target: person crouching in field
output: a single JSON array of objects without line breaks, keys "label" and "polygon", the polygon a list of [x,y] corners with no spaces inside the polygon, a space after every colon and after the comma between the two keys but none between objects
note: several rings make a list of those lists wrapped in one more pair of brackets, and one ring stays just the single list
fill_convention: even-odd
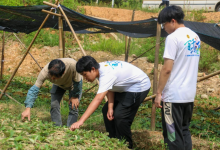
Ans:
[{"label": "person crouching in field", "polygon": [[90,104],[85,112],[79,120],[79,121],[71,125],[70,130],[74,131],[74,130],[79,128],[97,108],[101,103],[105,95],[107,95],[108,101],[104,106],[102,110],[103,115],[106,129],[109,133],[109,137],[112,138],[125,139],[129,144],[129,148],[133,147],[131,131],[131,126],[136,113],[140,105],[143,101],[149,92],[151,85],[150,81],[148,77],[142,70],[131,64],[126,62],[120,61],[110,61],[99,63],[91,56],[85,56],[77,61],[76,68],[77,72],[81,74],[84,78],[90,82],[93,82],[97,77],[99,80],[99,88],[97,94]]},{"label": "person crouching in field", "polygon": [[60,109],[60,102],[66,90],[69,90],[69,114],[67,122],[68,127],[72,124],[77,121],[78,115],[78,107],[81,96],[82,90],[82,76],[78,73],[76,71],[76,62],[74,59],[68,58],[59,58],[61,59],[57,59],[53,60],[43,68],[38,76],[36,83],[29,89],[25,102],[24,102],[26,107],[25,111],[22,114],[22,121],[27,116],[29,121],[30,119],[30,109],[32,108],[35,101],[38,95],[40,87],[41,87],[45,80],[48,80],[53,83],[53,85],[51,91],[50,90],[51,96],[51,111],[50,109],[51,117],[52,121],[54,122],[56,126],[62,126],[62,123]]},{"label": "person crouching in field", "polygon": [[[170,6],[163,9],[160,13],[158,17],[158,23],[162,25],[167,33],[169,34],[166,39],[165,46],[164,55],[163,53],[164,63],[160,74],[157,92],[155,100],[155,107],[161,108],[162,116],[162,121],[164,141],[167,145],[169,150],[191,150],[192,148],[191,133],[190,135],[189,127],[192,115],[195,95],[196,95],[196,88],[198,69],[199,62],[200,56],[200,40],[198,35],[190,29],[184,26],[184,14],[182,10],[179,6]],[[161,104],[161,99],[162,101],[162,107]]]}]

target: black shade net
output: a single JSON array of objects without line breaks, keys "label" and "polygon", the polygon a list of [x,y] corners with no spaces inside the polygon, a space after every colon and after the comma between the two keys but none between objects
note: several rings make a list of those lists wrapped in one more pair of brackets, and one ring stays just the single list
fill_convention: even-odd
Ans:
[{"label": "black shade net", "polygon": [[[84,15],[60,5],[63,9],[76,33],[80,33],[82,34],[118,32],[131,37],[138,38],[143,38],[156,36],[157,23],[156,18],[153,18],[145,20],[129,22],[118,22],[108,21]],[[52,7],[44,5],[32,6],[0,6],[0,30],[11,32],[22,32],[27,34],[37,30],[40,26],[45,18],[47,14],[40,10],[44,9],[49,11]],[[185,26],[197,33],[202,41],[219,50],[220,50],[220,29],[218,25],[210,23],[193,22],[189,21],[184,21]],[[51,28],[58,29],[58,17],[51,14],[43,27],[46,28]],[[68,25],[65,20],[63,24],[64,31],[71,31]],[[161,30],[161,36],[166,38],[167,33],[163,30]],[[58,13],[58,7],[52,11]],[[92,28],[94,30],[87,30]]]}]

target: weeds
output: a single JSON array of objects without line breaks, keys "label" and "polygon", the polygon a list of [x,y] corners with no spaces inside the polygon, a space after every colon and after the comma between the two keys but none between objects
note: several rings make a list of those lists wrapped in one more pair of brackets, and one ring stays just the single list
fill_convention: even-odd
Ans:
[{"label": "weeds", "polygon": [[204,16],[203,17],[204,10],[193,10],[190,12],[185,12],[186,15],[184,19],[190,21],[199,21],[197,22],[202,21],[207,18]]}]

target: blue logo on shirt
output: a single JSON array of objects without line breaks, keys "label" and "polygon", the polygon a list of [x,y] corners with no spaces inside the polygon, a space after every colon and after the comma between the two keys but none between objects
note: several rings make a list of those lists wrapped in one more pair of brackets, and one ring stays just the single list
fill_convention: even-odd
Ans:
[{"label": "blue logo on shirt", "polygon": [[184,44],[186,49],[189,51],[190,51],[190,55],[186,55],[187,57],[190,56],[200,56],[200,40],[199,42],[198,37],[195,38],[190,40],[189,40]]},{"label": "blue logo on shirt", "polygon": [[113,68],[114,69],[120,65],[122,66],[122,63],[119,61],[107,61],[107,64]]}]

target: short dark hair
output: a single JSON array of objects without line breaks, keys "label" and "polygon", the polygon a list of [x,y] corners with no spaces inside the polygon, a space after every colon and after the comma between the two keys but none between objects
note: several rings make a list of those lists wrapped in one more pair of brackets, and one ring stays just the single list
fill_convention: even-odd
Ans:
[{"label": "short dark hair", "polygon": [[80,58],[76,64],[76,71],[79,73],[81,73],[85,71],[91,71],[93,66],[95,69],[99,69],[100,67],[99,63],[92,57],[90,56],[82,56],[84,57]]},{"label": "short dark hair", "polygon": [[65,66],[64,62],[58,59],[53,59],[55,60],[52,60],[49,64],[48,68],[49,72],[50,75],[53,76],[58,77],[58,78],[62,76],[65,70]]},{"label": "short dark hair", "polygon": [[175,19],[179,24],[183,24],[184,22],[183,20],[185,15],[184,14],[184,13],[181,7],[173,5],[171,6],[165,7],[159,14],[158,19],[158,23],[161,24],[167,22],[171,22],[172,19]]}]

